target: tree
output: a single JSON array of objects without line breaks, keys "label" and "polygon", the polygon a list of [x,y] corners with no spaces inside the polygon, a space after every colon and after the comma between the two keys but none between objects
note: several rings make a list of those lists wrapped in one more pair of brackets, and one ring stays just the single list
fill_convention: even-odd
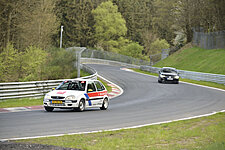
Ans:
[{"label": "tree", "polygon": [[[63,39],[63,43],[64,47],[78,46],[85,47],[94,47],[95,40],[93,36],[94,34],[94,22],[95,24],[91,11],[97,7],[101,2],[106,1],[104,0],[60,0],[57,2],[56,13],[57,15],[60,20],[62,26],[63,25],[64,26]],[[61,32],[58,32],[58,36],[55,36],[54,38],[56,42],[55,42],[57,46],[59,45],[59,41],[58,41],[60,33]]]},{"label": "tree", "polygon": [[[23,21],[18,24],[20,34],[19,37],[22,44],[21,47],[23,49],[29,46],[36,46],[45,49],[51,45],[52,45],[53,39],[52,41],[52,36],[57,33],[57,31],[59,28],[59,24],[57,20],[56,16],[54,12],[55,5],[55,1],[53,0],[42,0],[36,1],[38,0],[34,1],[28,1],[24,6],[24,11],[21,12],[21,18],[24,17],[24,21]],[[30,5],[34,7],[29,8]]]},{"label": "tree", "polygon": [[164,39],[171,44],[172,44],[172,40],[173,40],[175,36],[174,31],[179,30],[174,25],[175,20],[174,17],[174,5],[176,1],[177,0],[169,0],[171,1],[163,0],[155,0],[153,4],[154,4],[154,12],[155,10],[153,17],[152,23],[153,27],[153,33],[157,35],[158,38]]},{"label": "tree", "polygon": [[0,4],[0,40],[0,47],[3,51],[3,48],[6,48],[8,43],[14,44],[15,39],[16,35],[17,27],[17,23],[16,19],[18,16],[18,9],[19,9],[21,5],[20,0],[16,1],[9,0],[11,1],[6,0],[2,0]]},{"label": "tree", "polygon": [[111,2],[112,1],[107,1],[109,2],[104,2],[94,10],[92,12],[94,17],[95,23],[94,28],[95,26],[95,37],[97,42],[96,46],[107,51],[112,51],[111,45],[117,45],[116,43],[119,38],[125,36],[127,31],[126,24],[126,23],[121,14],[121,13],[118,12],[118,7]]},{"label": "tree", "polygon": [[128,44],[122,48],[120,53],[124,55],[126,55],[136,58],[144,59],[143,58],[142,52],[144,48],[136,42],[132,42]]},{"label": "tree", "polygon": [[14,48],[12,44],[8,43],[6,47],[7,48],[4,48],[0,54],[0,81],[3,82],[3,81],[6,82],[14,80],[14,81],[18,81],[18,77],[20,72],[18,71],[19,67],[17,66],[19,66],[18,62],[19,54],[18,50]]},{"label": "tree", "polygon": [[151,45],[150,49],[150,53],[149,54],[151,55],[161,53],[162,49],[168,49],[170,46],[166,40],[164,39],[160,40],[162,39],[156,39]]},{"label": "tree", "polygon": [[183,30],[186,35],[187,39],[187,43],[192,41],[192,32],[193,28],[200,29],[204,29],[205,32],[211,32],[225,30],[225,8],[224,10],[225,1],[217,0],[180,0],[182,1],[177,1],[174,5],[176,9],[175,8],[174,19],[176,20],[175,25],[179,28]]},{"label": "tree", "polygon": [[127,33],[127,38],[133,41],[143,44],[144,39],[144,35],[143,35],[146,31],[150,31],[152,28],[152,23],[153,7],[152,0],[144,0],[140,1],[134,0],[114,0],[114,3],[118,5],[119,11],[122,15],[126,21],[126,25],[128,30]]},{"label": "tree", "polygon": [[55,32],[57,28],[57,22],[56,17],[53,11],[55,4],[55,0],[19,0],[15,1],[11,0],[1,0],[4,1],[0,3],[1,12],[0,17],[0,32],[1,38],[0,43],[0,47],[3,48],[10,42],[19,50],[25,50],[26,47],[30,45],[35,45],[40,47],[45,48],[51,44],[52,40],[52,36]]}]

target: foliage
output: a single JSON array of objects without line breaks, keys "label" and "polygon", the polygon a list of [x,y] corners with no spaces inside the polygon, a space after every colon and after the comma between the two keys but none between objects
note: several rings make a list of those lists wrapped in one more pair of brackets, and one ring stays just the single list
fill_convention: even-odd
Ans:
[{"label": "foliage", "polygon": [[168,49],[170,46],[166,40],[165,39],[159,40],[161,39],[156,39],[151,45],[150,47],[151,51],[150,49],[150,54],[154,54],[161,53],[162,49]]},{"label": "foliage", "polygon": [[58,25],[57,19],[55,14],[53,10],[55,6],[55,0],[18,0],[14,1],[2,0],[0,4],[1,11],[0,16],[0,38],[1,36],[0,43],[0,48],[5,48],[10,41],[18,50],[23,51],[27,47],[31,45],[33,46],[37,46],[44,49],[51,45],[52,41],[52,36],[56,33]]},{"label": "foliage", "polygon": [[28,47],[24,52],[20,52],[14,48],[12,44],[8,44],[6,48],[2,50],[2,53],[0,53],[0,82],[24,81],[42,80],[70,78],[75,78],[76,74],[76,69],[74,63],[76,60],[76,56],[74,52],[63,49],[56,48],[52,48],[47,51],[41,49],[33,46]]},{"label": "foliage", "polygon": [[48,0],[19,0],[13,1],[5,0],[1,0],[0,7],[0,54],[7,45],[11,42],[18,51],[18,55],[22,55],[26,48],[30,46],[37,47],[45,50],[49,47],[59,45],[60,25],[64,25],[63,38],[63,47],[79,46],[84,47],[94,47],[103,50],[117,52],[121,52],[124,47],[129,43],[136,42],[144,47],[143,56],[155,53],[151,48],[152,43],[158,38],[166,40],[171,46],[179,44],[185,44],[185,42],[191,42],[192,38],[192,29],[195,27],[196,31],[203,30],[206,32],[219,31],[225,30],[225,8],[224,10],[225,0],[146,0],[142,1],[132,0]]},{"label": "foliage", "polygon": [[142,46],[135,42],[132,42],[128,44],[122,48],[120,53],[124,55],[126,55],[136,58],[141,58],[139,59],[143,58],[142,53],[143,48],[144,50],[143,46]]},{"label": "foliage", "polygon": [[26,48],[26,49],[22,57],[23,58],[21,66],[24,78],[21,80],[25,81],[42,80],[44,64],[45,66],[47,59],[47,53],[41,49],[40,48],[29,46],[31,47]]},{"label": "foliage", "polygon": [[[95,40],[93,36],[94,34],[94,21],[93,17],[91,13],[92,10],[98,6],[95,5],[98,5],[101,1],[102,0],[97,1],[87,0],[58,0],[56,8],[56,13],[61,22],[62,23],[60,24],[64,26],[63,37],[63,47],[68,47],[77,46],[86,47],[88,46],[93,47],[95,42]],[[59,36],[55,37],[57,41],[57,45],[59,45],[58,38],[59,40]],[[58,35],[60,35],[60,31],[59,30]]]},{"label": "foliage", "polygon": [[155,10],[152,21],[153,31],[153,33],[157,34],[159,38],[164,39],[166,39],[171,45],[172,43],[172,41],[175,36],[174,32],[176,29],[174,26],[174,21],[175,23],[174,16],[174,12],[175,14],[174,8],[174,4],[178,1],[176,0],[172,0],[168,1],[162,0],[155,0],[153,4],[155,9]]},{"label": "foliage", "polygon": [[95,33],[96,31],[95,37],[97,41],[97,45],[98,49],[99,47],[107,51],[112,51],[113,48],[111,47],[116,47],[118,38],[119,38],[126,35],[127,30],[126,25],[126,23],[122,16],[118,11],[118,7],[115,5],[110,1],[106,2],[104,2],[94,10],[92,12],[94,17],[95,23],[94,28],[95,26]]},{"label": "foliage", "polygon": [[45,78],[48,79],[56,79],[71,78],[75,78],[76,74],[74,63],[76,60],[76,56],[74,52],[65,50],[65,49],[54,48],[50,48],[49,50],[48,48],[48,61],[45,68]]},{"label": "foliage", "polygon": [[20,68],[20,64],[19,57],[21,53],[17,52],[19,51],[15,49],[12,44],[8,44],[6,48],[2,50],[2,52],[0,54],[0,81],[5,81],[18,80],[18,76],[20,76],[20,71],[19,73],[18,68]]},{"label": "foliage", "polygon": [[47,53],[41,49],[39,48],[33,47],[31,46],[26,49],[25,52],[20,52],[16,49],[14,48],[12,44],[8,44],[7,46],[0,55],[0,60],[1,69],[0,74],[1,76],[0,81],[2,82],[17,81],[38,80],[42,79],[43,68],[46,61],[46,59]]},{"label": "foliage", "polygon": [[127,38],[135,42],[137,42],[143,44],[144,38],[143,34],[147,31],[147,32],[151,30],[152,28],[152,15],[154,14],[153,9],[153,5],[151,0],[140,1],[134,0],[114,0],[114,2],[118,7],[119,12],[120,12],[126,21],[126,25],[128,30],[127,33]]}]

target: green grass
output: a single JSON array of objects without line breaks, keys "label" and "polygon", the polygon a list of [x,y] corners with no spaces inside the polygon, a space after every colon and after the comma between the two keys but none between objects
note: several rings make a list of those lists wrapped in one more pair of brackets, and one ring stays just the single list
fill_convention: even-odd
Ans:
[{"label": "green grass", "polygon": [[[207,86],[216,88],[223,89],[225,90],[225,85],[212,82],[202,81],[191,80],[189,79],[180,78],[180,82],[181,81],[197,84]],[[133,69],[133,68],[131,69],[137,72],[146,74],[156,76],[157,76],[159,75],[155,73],[151,73],[147,71],[143,71],[139,69]]]},{"label": "green grass", "polygon": [[[81,77],[90,76],[91,74],[82,70],[80,70],[80,75]],[[76,77],[75,78],[77,77],[77,71],[76,73]]]},{"label": "green grass", "polygon": [[108,93],[112,92],[112,87],[108,85],[109,84],[100,78],[98,78],[99,82],[100,80],[106,88],[108,92]]},{"label": "green grass", "polygon": [[42,105],[43,103],[43,97],[41,98],[27,98],[15,99],[1,100],[0,103],[0,108],[5,108],[14,107],[18,107],[31,106]]},{"label": "green grass", "polygon": [[148,126],[140,128],[106,132],[88,134],[72,135],[68,135],[57,137],[42,138],[25,140],[20,140],[16,142],[35,143],[53,145],[64,147],[75,148],[87,150],[113,150],[117,149],[124,150],[143,150],[147,149],[152,150],[190,150],[194,149],[203,150],[224,150],[225,144],[225,113],[219,113],[214,115],[190,120],[180,121],[158,125]]},{"label": "green grass", "polygon": [[201,72],[219,74],[225,74],[225,49],[219,49],[209,50],[195,47],[193,48],[184,49],[179,51],[178,51],[172,55],[165,59],[161,61],[154,65],[156,67],[166,67],[164,66],[173,67],[182,70],[194,71]]}]

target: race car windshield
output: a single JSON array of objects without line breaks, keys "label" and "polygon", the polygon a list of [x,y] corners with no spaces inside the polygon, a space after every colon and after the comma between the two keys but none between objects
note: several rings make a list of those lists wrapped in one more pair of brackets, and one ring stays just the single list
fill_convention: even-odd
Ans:
[{"label": "race car windshield", "polygon": [[177,73],[177,71],[172,69],[163,69],[162,72],[165,73]]},{"label": "race car windshield", "polygon": [[61,83],[56,89],[57,90],[74,90],[81,91],[85,91],[86,81],[65,81]]}]

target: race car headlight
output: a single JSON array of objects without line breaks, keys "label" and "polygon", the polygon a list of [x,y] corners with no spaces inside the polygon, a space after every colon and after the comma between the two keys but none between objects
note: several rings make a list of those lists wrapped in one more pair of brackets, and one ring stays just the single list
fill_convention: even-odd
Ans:
[{"label": "race car headlight", "polygon": [[75,100],[75,96],[73,95],[69,95],[71,96],[67,96],[65,100]]},{"label": "race car headlight", "polygon": [[49,94],[46,94],[44,98],[44,101],[47,101],[52,98],[51,97]]},{"label": "race car headlight", "polygon": [[164,75],[160,75],[161,78],[167,77]]},{"label": "race car headlight", "polygon": [[176,75],[174,78],[177,79],[179,79],[179,76]]}]

